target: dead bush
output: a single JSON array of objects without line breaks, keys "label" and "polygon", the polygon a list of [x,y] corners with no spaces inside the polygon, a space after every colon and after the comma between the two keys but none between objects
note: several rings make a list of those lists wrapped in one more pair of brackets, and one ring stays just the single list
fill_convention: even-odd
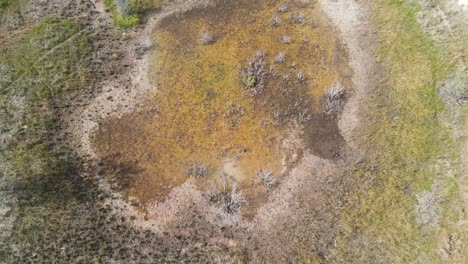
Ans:
[{"label": "dead bush", "polygon": [[305,17],[303,13],[301,12],[297,12],[299,13],[293,13],[291,16],[291,21],[293,21],[295,23],[299,24],[303,24],[305,21]]},{"label": "dead bush", "polygon": [[290,44],[292,41],[291,37],[287,36],[288,35],[283,35],[280,39],[281,43],[286,44]]},{"label": "dead bush", "polygon": [[208,32],[205,32],[201,35],[200,40],[204,45],[208,45],[214,43],[215,39],[214,40],[214,35],[212,33]]},{"label": "dead bush", "polygon": [[280,13],[284,13],[288,11],[289,9],[288,5],[287,4],[283,4],[278,7],[278,12]]},{"label": "dead bush", "polygon": [[296,75],[296,77],[297,81],[301,83],[305,81],[306,79],[306,77],[304,73],[302,72],[298,72]]},{"label": "dead bush", "polygon": [[245,109],[238,103],[234,104],[235,103],[230,103],[228,106],[226,113],[225,112],[224,117],[227,121],[229,125],[229,128],[232,129],[236,128],[240,123],[242,118],[245,113]]},{"label": "dead bush", "polygon": [[239,221],[241,214],[240,207],[247,202],[240,191],[238,190],[235,182],[233,183],[229,181],[228,176],[225,172],[222,172],[220,176],[220,186],[213,183],[209,191],[206,196],[208,201],[217,205],[221,208],[219,214],[225,223],[235,223]]},{"label": "dead bush", "polygon": [[190,176],[197,178],[199,178],[207,176],[208,172],[207,166],[204,163],[200,162],[196,161],[198,162],[195,162],[188,168],[187,173]]},{"label": "dead bush", "polygon": [[336,116],[342,112],[345,102],[345,95],[343,86],[341,84],[337,83],[331,87],[325,92],[324,99],[324,113],[327,117],[332,119],[336,118]]},{"label": "dead bush", "polygon": [[271,188],[275,185],[276,181],[273,177],[273,176],[272,172],[262,169],[257,173],[257,177],[260,181],[262,185],[269,189],[270,188]]},{"label": "dead bush", "polygon": [[270,22],[270,25],[276,27],[280,26],[282,22],[280,18],[278,17],[280,16],[274,15]]},{"label": "dead bush", "polygon": [[279,52],[277,56],[275,58],[275,62],[279,64],[283,63],[285,61],[286,57],[286,53],[284,52]]},{"label": "dead bush", "polygon": [[266,55],[265,51],[257,51],[254,57],[248,59],[247,66],[241,69],[240,73],[241,77],[241,80],[245,87],[249,89],[252,93],[255,96],[259,95],[263,92],[264,86],[265,81],[267,73],[265,69],[265,65],[264,58]]}]

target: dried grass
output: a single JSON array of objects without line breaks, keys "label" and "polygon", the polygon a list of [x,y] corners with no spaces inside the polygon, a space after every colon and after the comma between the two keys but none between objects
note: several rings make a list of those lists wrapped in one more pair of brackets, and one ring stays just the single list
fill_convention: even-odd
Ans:
[{"label": "dried grass", "polygon": [[342,112],[345,102],[344,100],[345,98],[344,88],[339,82],[331,87],[325,92],[324,99],[324,113],[327,117],[332,119],[336,118],[336,116]]}]

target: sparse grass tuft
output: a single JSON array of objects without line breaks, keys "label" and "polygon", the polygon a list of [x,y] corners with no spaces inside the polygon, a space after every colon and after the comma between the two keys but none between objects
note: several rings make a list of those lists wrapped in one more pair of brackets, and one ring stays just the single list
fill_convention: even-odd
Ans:
[{"label": "sparse grass tuft", "polygon": [[302,83],[306,81],[306,77],[304,73],[303,72],[299,72],[296,74],[296,78],[298,82]]},{"label": "sparse grass tuft", "polygon": [[131,11],[136,13],[140,13],[140,14],[148,11],[155,10],[160,8],[160,0],[128,0],[128,4]]},{"label": "sparse grass tuft", "polygon": [[280,16],[274,15],[270,22],[270,25],[276,27],[280,26],[282,22],[280,18],[278,17]]},{"label": "sparse grass tuft", "polygon": [[229,129],[234,129],[239,126],[241,122],[241,118],[243,117],[245,113],[245,109],[238,103],[234,104],[230,103],[227,108],[227,110],[225,114],[224,113],[224,118],[227,119],[228,125],[229,125]]},{"label": "sparse grass tuft", "polygon": [[294,23],[299,24],[303,24],[305,21],[305,15],[303,13],[299,12],[297,13],[293,13],[291,16],[291,21]]},{"label": "sparse grass tuft", "polygon": [[288,5],[287,4],[283,4],[278,7],[278,12],[280,13],[284,13],[288,11],[289,9]]},{"label": "sparse grass tuft", "polygon": [[286,53],[282,51],[283,52],[279,52],[275,58],[275,62],[279,64],[283,63],[285,61],[286,57]]},{"label": "sparse grass tuft", "polygon": [[262,185],[269,189],[270,188],[271,188],[276,184],[276,180],[273,177],[273,173],[272,173],[269,171],[261,169],[257,174],[257,177],[260,181]]},{"label": "sparse grass tuft", "polygon": [[214,43],[215,40],[213,34],[209,32],[205,32],[201,35],[200,40],[204,45],[208,45]]},{"label": "sparse grass tuft", "polygon": [[312,115],[307,111],[302,111],[298,113],[297,117],[297,121],[302,122],[306,122],[311,120],[312,119]]},{"label": "sparse grass tuft", "polygon": [[105,0],[106,7],[108,8],[112,15],[115,24],[120,27],[125,28],[127,28],[135,26],[139,24],[140,24],[140,15],[138,14],[131,14],[130,11],[125,11],[125,13],[123,13],[124,11],[119,10],[115,3],[114,4],[114,0]]},{"label": "sparse grass tuft", "polygon": [[208,171],[207,167],[204,163],[198,162],[194,162],[189,168],[187,171],[187,173],[188,175],[193,177],[198,178],[204,177],[208,175]]},{"label": "sparse grass tuft", "polygon": [[286,44],[290,44],[292,41],[291,37],[286,35],[283,35],[280,39],[281,43]]}]

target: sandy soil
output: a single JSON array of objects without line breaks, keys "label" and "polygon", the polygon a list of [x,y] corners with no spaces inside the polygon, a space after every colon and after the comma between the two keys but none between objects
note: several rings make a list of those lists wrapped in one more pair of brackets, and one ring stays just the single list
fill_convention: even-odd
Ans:
[{"label": "sandy soil", "polygon": [[346,105],[339,123],[339,127],[344,138],[355,154],[359,151],[357,139],[359,138],[359,128],[362,124],[363,120],[361,120],[363,108],[362,104],[367,93],[372,87],[372,76],[376,70],[376,64],[374,52],[374,48],[367,39],[371,36],[369,17],[371,17],[362,6],[365,2],[358,2],[351,0],[334,1],[332,0],[320,0],[319,3],[324,11],[337,27],[341,35],[349,50],[350,61],[350,65],[354,72],[353,79],[354,91]]}]

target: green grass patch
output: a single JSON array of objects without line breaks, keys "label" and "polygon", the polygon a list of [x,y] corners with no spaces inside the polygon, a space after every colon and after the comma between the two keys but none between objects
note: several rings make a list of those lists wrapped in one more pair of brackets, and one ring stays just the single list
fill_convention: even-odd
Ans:
[{"label": "green grass patch", "polygon": [[[8,143],[2,146],[1,157],[5,176],[0,179],[0,188],[5,196],[12,197],[15,202],[10,213],[18,216],[14,224],[11,237],[7,240],[0,243],[0,259],[10,263],[40,262],[46,260],[39,257],[51,253],[38,250],[45,243],[51,243],[46,234],[51,227],[44,217],[59,218],[58,211],[76,204],[83,196],[80,192],[83,184],[76,173],[76,161],[63,146],[57,143],[55,139],[58,128],[56,107],[65,93],[73,89],[78,89],[89,83],[92,78],[92,69],[90,62],[93,50],[88,29],[75,21],[50,17],[29,29],[19,38],[0,48],[0,113],[1,133],[8,136]],[[21,251],[15,253],[15,247]]]},{"label": "green grass patch", "polygon": [[51,189],[56,184],[49,184],[49,180],[55,181],[59,175],[63,175],[68,169],[67,161],[63,160],[64,150],[53,143],[56,129],[56,114],[54,106],[65,92],[73,89],[77,89],[88,83],[92,77],[92,67],[90,67],[90,60],[93,49],[89,37],[89,33],[87,29],[76,22],[66,19],[48,18],[30,29],[20,38],[5,46],[0,49],[0,73],[2,77],[0,81],[0,102],[2,133],[9,134],[12,138],[1,156],[6,160],[6,172],[8,176],[5,183],[17,192],[24,193],[32,199],[46,200],[57,193],[41,191],[46,184]]},{"label": "green grass patch", "polygon": [[16,13],[16,14],[20,13],[21,7],[25,4],[25,0],[0,0],[0,27],[3,22],[4,18],[8,16],[9,14]]},{"label": "green grass patch", "polygon": [[153,9],[157,9],[161,6],[159,0],[132,0],[128,1],[124,0],[119,2],[123,3],[120,9],[116,4],[114,0],[105,0],[105,4],[113,16],[114,22],[117,26],[124,28],[128,28],[140,25],[143,13]]},{"label": "green grass patch", "polygon": [[[450,136],[450,130],[439,119],[444,110],[444,105],[438,95],[438,88],[452,68],[444,62],[434,44],[422,30],[416,20],[417,5],[398,0],[394,1],[376,1],[374,21],[379,35],[379,43],[377,52],[378,60],[385,68],[386,77],[379,85],[368,101],[369,112],[366,130],[366,142],[371,158],[372,169],[359,169],[357,182],[364,184],[350,198],[349,204],[342,213],[342,219],[345,230],[340,237],[339,260],[351,263],[440,263],[436,248],[437,238],[437,227],[421,224],[415,211],[418,194],[424,191],[434,191],[446,198],[452,197],[455,182],[450,179],[446,180],[444,189],[433,190],[434,178],[448,169],[441,167],[441,161],[446,159],[454,161],[458,159],[455,145]],[[441,203],[435,203],[440,213],[443,209]]]},{"label": "green grass patch", "polygon": [[0,10],[4,10],[9,7],[17,1],[13,0],[0,0]]},{"label": "green grass patch", "polygon": [[[57,108],[63,107],[74,89],[84,89],[94,81],[97,62],[92,60],[95,45],[91,34],[85,26],[75,20],[55,18],[47,18],[35,26],[24,31],[21,36],[0,47],[0,135],[6,135],[7,142],[0,145],[0,197],[2,204],[0,243],[0,263],[7,263],[148,263],[165,258],[169,254],[161,248],[159,238],[154,234],[133,229],[125,225],[126,218],[116,217],[102,202],[106,195],[99,191],[95,177],[86,178],[86,173],[79,171],[81,161],[56,137],[60,127]],[[182,251],[181,247],[173,250],[167,258]],[[7,224],[11,215],[13,220],[11,229]],[[11,209],[4,214],[3,208]]]},{"label": "green grass patch", "polygon": [[20,1],[16,0],[0,0],[0,14],[7,10],[13,6],[17,5]]}]

